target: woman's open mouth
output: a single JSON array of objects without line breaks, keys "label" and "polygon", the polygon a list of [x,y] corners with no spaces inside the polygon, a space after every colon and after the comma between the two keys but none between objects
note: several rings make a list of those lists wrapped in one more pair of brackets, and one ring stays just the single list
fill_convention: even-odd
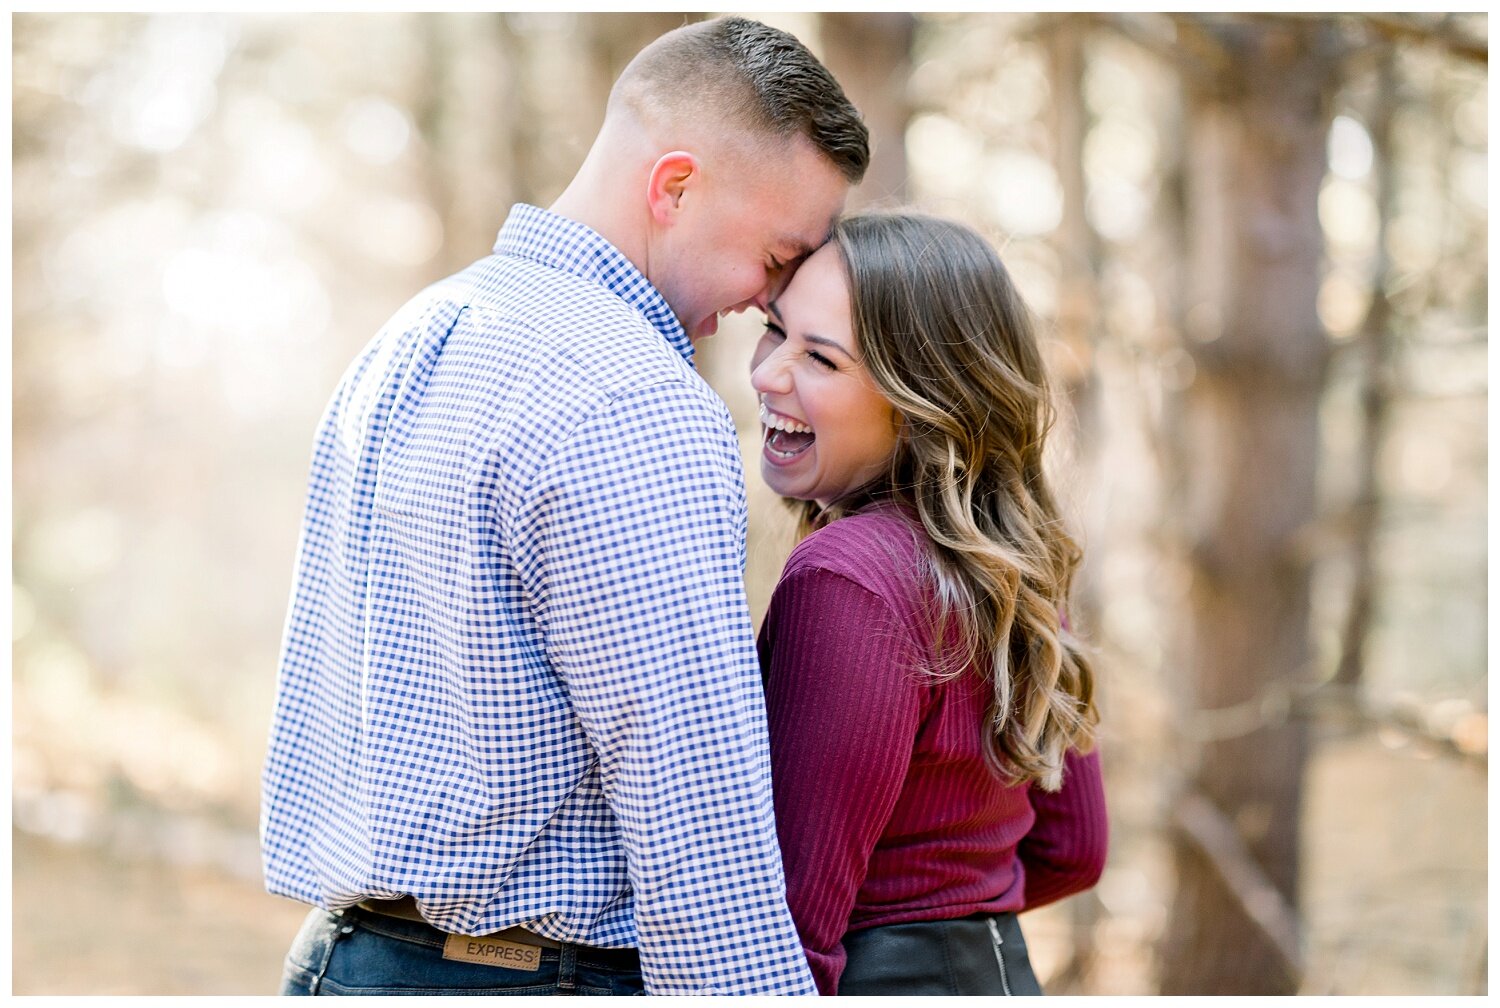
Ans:
[{"label": "woman's open mouth", "polygon": [[804,453],[815,442],[815,436],[810,426],[771,411],[762,401],[759,412],[759,418],[765,432],[765,453],[776,461],[788,461]]}]

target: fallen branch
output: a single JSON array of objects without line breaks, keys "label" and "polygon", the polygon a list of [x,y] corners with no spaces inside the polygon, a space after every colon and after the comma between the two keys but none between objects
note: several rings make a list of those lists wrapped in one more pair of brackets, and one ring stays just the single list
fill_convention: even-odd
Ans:
[{"label": "fallen branch", "polygon": [[1204,856],[1246,915],[1279,954],[1290,977],[1300,985],[1302,975],[1302,957],[1300,947],[1301,923],[1298,915],[1262,871],[1231,822],[1208,800],[1200,794],[1189,791],[1180,794],[1172,809],[1173,822]]},{"label": "fallen branch", "polygon": [[1470,764],[1487,771],[1487,714],[1474,712],[1459,720],[1446,732],[1430,726],[1427,712],[1415,703],[1377,707],[1360,698],[1357,692],[1330,684],[1311,692],[1305,700],[1307,706],[1326,716],[1341,716],[1359,729],[1394,732],[1435,750],[1438,754]]},{"label": "fallen branch", "polygon": [[1413,702],[1377,706],[1362,698],[1358,689],[1331,683],[1302,687],[1282,683],[1272,684],[1264,693],[1238,704],[1220,708],[1202,708],[1183,712],[1175,728],[1176,735],[1186,742],[1203,745],[1241,738],[1285,723],[1295,716],[1324,721],[1340,719],[1352,730],[1394,732],[1432,749],[1441,755],[1487,770],[1487,714],[1475,711],[1457,719],[1446,729],[1433,726],[1432,709]]},{"label": "fallen branch", "polygon": [[1486,65],[1488,60],[1488,40],[1476,38],[1458,27],[1453,13],[1428,17],[1414,14],[1380,13],[1362,13],[1358,16],[1379,33],[1398,42],[1417,42],[1435,45],[1455,56]]}]

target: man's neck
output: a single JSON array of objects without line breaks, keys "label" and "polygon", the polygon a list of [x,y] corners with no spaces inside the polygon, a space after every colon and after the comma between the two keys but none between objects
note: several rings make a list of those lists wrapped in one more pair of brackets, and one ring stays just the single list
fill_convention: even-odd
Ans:
[{"label": "man's neck", "polygon": [[646,271],[646,197],[647,179],[653,159],[648,157],[640,142],[644,127],[630,122],[606,121],[575,177],[549,208],[553,212],[592,228],[629,259],[639,270]]}]

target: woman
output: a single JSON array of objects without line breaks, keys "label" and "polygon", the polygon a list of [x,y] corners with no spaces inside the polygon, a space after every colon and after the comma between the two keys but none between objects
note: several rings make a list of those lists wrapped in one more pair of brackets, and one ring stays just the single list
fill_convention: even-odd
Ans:
[{"label": "woman", "polygon": [[992,248],[969,229],[934,218],[906,214],[851,217],[803,264],[772,309],[752,370],[765,431],[761,472],[774,491],[798,501],[805,537],[793,551],[770,604],[760,640],[770,722],[776,807],[792,911],[822,994],[1040,994],[1014,914],[1093,886],[1102,870],[1107,832],[1097,757],[1091,753],[1097,720],[1090,663],[1064,620],[1068,590],[1081,553],[1064,529],[1041,464],[1051,413],[1044,363],[1025,308]]}]

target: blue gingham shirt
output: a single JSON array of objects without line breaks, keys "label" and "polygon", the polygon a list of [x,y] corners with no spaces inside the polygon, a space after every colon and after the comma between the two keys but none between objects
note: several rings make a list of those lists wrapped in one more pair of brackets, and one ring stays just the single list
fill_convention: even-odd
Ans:
[{"label": "blue gingham shirt", "polygon": [[742,581],[747,510],[738,443],[728,411],[692,368],[692,345],[663,298],[620,252],[589,228],[534,207],[517,205],[501,231],[493,255],[418,295],[390,321],[349,369],[320,422],[263,784],[262,847],[270,891],[334,910],[364,899],[414,895],[430,922],[450,933],[483,934],[517,924],[562,942],[638,947],[649,993],[815,993],[787,905],[774,823],[764,708],[754,642]]}]

